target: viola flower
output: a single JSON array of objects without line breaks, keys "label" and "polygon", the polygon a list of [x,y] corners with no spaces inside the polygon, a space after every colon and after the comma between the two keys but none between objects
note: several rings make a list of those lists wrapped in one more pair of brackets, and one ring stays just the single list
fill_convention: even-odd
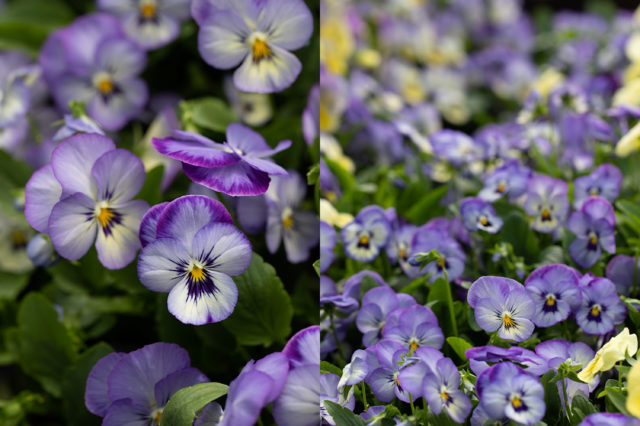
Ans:
[{"label": "viola flower", "polygon": [[325,399],[336,403],[343,407],[347,408],[352,411],[355,407],[354,387],[349,390],[346,399],[343,393],[338,390],[338,383],[340,379],[337,375],[330,373],[320,374],[320,381],[322,388],[322,392],[320,396],[320,413],[325,423],[332,425],[336,425],[336,422],[326,409],[324,403]]},{"label": "viola flower", "polygon": [[34,265],[34,266],[49,267],[54,265],[59,259],[58,253],[56,253],[50,240],[45,234],[37,234],[30,240],[26,247],[26,251],[27,255]]},{"label": "viola flower", "polygon": [[142,188],[145,177],[144,168],[139,158],[124,149],[116,149],[113,141],[103,135],[82,133],[70,137],[62,141],[53,152],[50,163],[34,173],[25,188],[25,215],[29,223],[40,232],[48,233],[56,250],[61,256],[70,260],[76,260],[84,256],[94,242],[100,262],[109,269],[120,269],[133,261],[140,246],[137,236],[141,220],[149,205],[144,200],[131,200]]},{"label": "viola flower", "polygon": [[121,18],[124,32],[128,37],[144,49],[151,50],[159,48],[175,40],[179,34],[181,21],[187,19],[190,14],[190,0],[98,0],[98,9],[111,13]]},{"label": "viola flower", "polygon": [[320,264],[319,269],[321,273],[324,273],[330,266],[334,258],[334,250],[337,240],[337,235],[333,226],[324,221],[320,221]]},{"label": "viola flower", "polygon": [[92,14],[77,19],[69,26],[59,30],[49,36],[40,53],[40,64],[46,81],[59,109],[68,111],[70,101],[85,103],[88,115],[107,131],[117,131],[140,113],[148,98],[148,91],[145,82],[138,77],[146,65],[146,53],[123,34],[119,22],[112,16],[105,14]]},{"label": "viola flower", "polygon": [[388,245],[386,249],[388,258],[392,264],[399,263],[402,270],[408,277],[412,278],[417,277],[419,273],[419,269],[409,263],[409,259],[412,253],[412,242],[415,232],[418,228],[416,226],[407,224],[408,225],[402,225],[393,231]]},{"label": "viola flower", "polygon": [[409,402],[409,394],[402,388],[398,379],[401,370],[420,361],[418,358],[411,358],[406,356],[407,350],[403,345],[397,342],[389,340],[381,340],[375,347],[380,367],[371,372],[366,380],[370,387],[376,398],[383,402],[390,402],[396,397],[402,401]]},{"label": "viola flower", "polygon": [[623,414],[617,413],[602,412],[591,414],[585,417],[580,424],[580,426],[640,426],[640,420],[634,418],[628,417]]},{"label": "viola flower", "polygon": [[87,379],[85,394],[85,405],[90,412],[103,418],[103,425],[110,426],[129,424],[143,424],[153,426],[159,425],[164,407],[174,393],[183,388],[210,381],[207,377],[198,370],[190,366],[190,360],[187,352],[178,345],[158,342],[129,353],[112,353],[99,360],[92,369]]},{"label": "viola flower", "polygon": [[397,321],[392,322],[389,318],[383,329],[382,334],[383,338],[395,341],[405,345],[406,351],[413,350],[423,346],[428,346],[440,349],[444,342],[444,336],[439,326],[436,318],[430,308],[420,305],[415,305],[398,312]]},{"label": "viola flower", "polygon": [[315,212],[303,210],[300,208],[306,194],[307,187],[306,183],[296,171],[290,170],[288,176],[274,176],[273,181],[265,196],[267,203],[267,230],[265,235],[268,249],[270,253],[275,253],[280,245],[281,240],[283,241],[288,261],[292,263],[300,263],[308,259],[310,250],[319,244],[319,218]]},{"label": "viola flower", "polygon": [[29,109],[31,102],[31,94],[29,83],[33,81],[37,71],[35,67],[29,64],[29,59],[21,53],[9,51],[0,53],[0,130],[4,130],[13,126],[23,119]]},{"label": "viola flower", "polygon": [[594,170],[591,174],[575,178],[573,195],[574,199],[574,205],[576,209],[580,209],[585,201],[592,196],[599,196],[612,203],[617,199],[622,182],[622,175],[618,168],[611,164],[602,164]]},{"label": "viola flower", "polygon": [[608,201],[600,197],[590,197],[583,204],[580,210],[573,213],[570,217],[568,223],[568,228],[576,235],[576,239],[569,245],[569,251],[573,260],[580,266],[584,268],[589,268],[595,264],[599,258],[603,250],[609,253],[614,254],[616,250],[614,230],[615,226],[615,214],[611,205]]},{"label": "viola flower", "polygon": [[568,188],[566,182],[545,175],[535,174],[529,181],[528,190],[524,203],[524,210],[530,216],[534,217],[533,229],[539,232],[548,233],[555,231],[566,218],[569,208],[569,204],[567,196]]},{"label": "viola flower", "polygon": [[289,51],[299,49],[307,43],[313,31],[313,19],[310,11],[302,0],[287,0],[281,1],[270,0],[262,2],[244,1],[236,3],[232,2],[207,2],[214,7],[202,8],[197,5],[193,6],[194,17],[201,27],[198,37],[198,49],[203,59],[211,66],[221,69],[230,69],[240,65],[234,74],[234,84],[238,89],[248,92],[270,93],[283,91],[294,82],[301,70],[301,62]]},{"label": "viola flower", "polygon": [[524,366],[526,372],[536,376],[541,376],[549,370],[548,362],[542,357],[530,350],[516,346],[508,348],[503,348],[491,345],[475,347],[466,350],[465,354],[469,360],[471,370],[477,375],[481,374],[485,370],[490,367],[489,363],[495,363],[503,361],[510,361],[519,365]]},{"label": "viola flower", "polygon": [[485,178],[483,189],[478,193],[478,197],[488,202],[493,202],[501,198],[507,194],[511,200],[517,198],[526,192],[529,180],[532,174],[531,170],[521,165],[516,161],[511,161],[498,168]]},{"label": "viola flower", "polygon": [[303,134],[307,145],[311,146],[320,133],[320,112],[321,90],[320,85],[315,85],[309,93],[306,107],[303,113],[302,120]]},{"label": "viola flower", "polygon": [[636,417],[640,418],[640,365],[636,365],[634,364],[631,368],[628,374],[627,379],[627,390],[628,394],[627,399],[625,405],[627,409],[630,413]]},{"label": "viola flower", "polygon": [[535,311],[534,301],[525,289],[517,282],[508,278],[487,276],[480,278],[473,283],[469,290],[467,298],[469,304],[474,308],[476,321],[481,328],[488,332],[498,332],[498,336],[504,339],[514,340],[518,342],[523,341],[530,337],[534,329],[534,325],[532,321]]},{"label": "viola flower", "polygon": [[53,137],[53,140],[57,142],[61,141],[77,133],[94,133],[104,135],[104,132],[97,122],[85,114],[77,117],[71,114],[64,114],[64,125],[57,131]]},{"label": "viola flower", "polygon": [[433,284],[437,279],[445,276],[445,271],[449,281],[453,281],[459,278],[463,274],[466,260],[466,255],[456,240],[450,236],[447,231],[437,228],[431,228],[424,226],[417,230],[412,241],[412,250],[413,256],[410,258],[409,263],[415,262],[415,256],[422,252],[426,253],[435,250],[440,254],[441,258],[425,265],[421,270],[421,274],[429,275],[429,281]]},{"label": "viola flower", "polygon": [[535,304],[535,313],[533,317],[534,324],[539,327],[549,327],[567,319],[569,315],[581,305],[581,291],[578,284],[578,276],[576,271],[569,267],[561,264],[554,264],[540,267],[533,271],[525,281],[525,288],[533,299]]},{"label": "viola flower", "polygon": [[457,368],[450,358],[442,358],[437,361],[435,367],[424,378],[424,389],[423,394],[433,412],[437,415],[444,409],[452,420],[460,424],[464,423],[471,411],[472,404],[468,397],[459,389],[460,385],[460,374]]},{"label": "viola flower", "polygon": [[273,116],[273,108],[269,94],[245,92],[237,89],[234,85],[231,77],[225,77],[224,82],[224,90],[231,107],[242,122],[253,127],[258,127],[267,123]]},{"label": "viola flower", "polygon": [[543,418],[545,411],[544,390],[538,379],[531,376],[510,362],[502,362],[484,371],[477,379],[476,386],[481,406],[491,418],[499,419],[506,417],[516,422],[528,425],[535,424]]},{"label": "viola flower", "polygon": [[227,141],[223,143],[218,143],[198,134],[184,131],[174,131],[173,136],[163,139],[153,138],[152,142],[157,151],[164,155],[182,162],[184,172],[192,181],[216,191],[235,196],[244,196],[259,195],[265,193],[268,188],[270,180],[270,175],[287,175],[286,170],[274,163],[269,157],[291,146],[291,141],[281,141],[275,149],[271,149],[262,136],[248,127],[238,123],[233,123],[228,126],[226,131]]},{"label": "viola flower", "polygon": [[358,313],[356,319],[356,325],[358,329],[363,335],[362,341],[365,347],[369,347],[374,345],[383,338],[383,328],[389,315],[395,310],[408,308],[416,304],[415,299],[411,296],[407,294],[397,294],[389,287],[384,286],[373,288],[366,293],[362,299],[361,308]]},{"label": "viola flower", "polygon": [[496,215],[495,211],[492,205],[481,199],[469,197],[462,200],[460,207],[460,213],[462,217],[462,222],[467,230],[472,231],[482,230],[492,234],[498,233],[503,223],[502,219]]},{"label": "viola flower", "polygon": [[576,321],[585,333],[602,335],[612,331],[615,325],[622,323],[626,317],[626,307],[617,294],[615,286],[608,278],[594,278],[586,284],[581,286],[582,294],[582,303],[576,314]]},{"label": "viola flower", "polygon": [[370,347],[365,350],[358,349],[352,354],[351,361],[343,368],[343,372],[337,387],[340,391],[345,386],[357,384],[366,379],[370,372],[379,367],[379,364],[376,351],[374,347]]},{"label": "viola flower", "polygon": [[386,247],[391,233],[391,228],[384,211],[380,206],[372,205],[364,208],[356,215],[355,219],[341,230],[341,237],[346,255],[361,262],[369,262],[375,259],[379,255],[381,250]]},{"label": "viola flower", "polygon": [[33,269],[34,264],[31,260],[29,255],[28,246],[29,240],[33,236],[33,232],[21,217],[2,213],[0,217],[0,271],[8,272],[16,274],[24,273]]},{"label": "viola flower", "polygon": [[334,307],[341,313],[348,315],[358,310],[359,304],[358,300],[346,294],[341,294],[339,293],[335,284],[332,279],[324,275],[320,275],[320,305],[322,306],[329,305]]},{"label": "viola flower", "polygon": [[633,287],[634,281],[634,276],[636,279],[640,278],[640,261],[634,266],[634,257],[623,255],[617,255],[610,260],[607,266],[605,276],[615,284],[617,293],[620,295],[628,296]]},{"label": "viola flower", "polygon": [[[156,239],[146,243],[138,259],[138,276],[142,284],[153,291],[170,293],[167,301],[169,311],[183,323],[199,325],[224,320],[232,313],[237,301],[238,291],[231,277],[243,273],[249,266],[251,259],[251,247],[246,237],[232,225],[232,219],[222,204],[205,196],[189,195],[178,198],[165,206],[157,218]],[[144,217],[141,229],[141,240],[147,238],[150,218]],[[158,209],[150,211],[149,216],[156,217]]]},{"label": "viola flower", "polygon": [[424,396],[424,380],[426,376],[437,368],[437,362],[445,357],[440,351],[432,347],[424,346],[411,352],[411,362],[399,371],[397,378],[399,386],[411,395],[414,401],[423,396]]},{"label": "viola flower", "polygon": [[434,153],[437,157],[448,160],[452,165],[457,167],[478,160],[482,157],[482,151],[471,137],[461,132],[446,129],[435,132],[429,138]]}]

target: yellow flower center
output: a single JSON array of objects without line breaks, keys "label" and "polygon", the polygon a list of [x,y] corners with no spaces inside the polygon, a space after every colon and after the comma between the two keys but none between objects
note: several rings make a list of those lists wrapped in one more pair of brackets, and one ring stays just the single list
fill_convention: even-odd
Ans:
[{"label": "yellow flower center", "polygon": [[482,226],[486,226],[488,225],[488,221],[486,217],[485,216],[481,216],[480,219],[480,224],[481,222]]},{"label": "yellow flower center", "polygon": [[99,212],[97,216],[97,219],[99,223],[102,228],[107,228],[115,216],[114,211],[107,207],[102,207]]},{"label": "yellow flower center", "polygon": [[155,422],[159,425],[161,422],[162,415],[162,411],[158,411],[155,416],[154,419]]},{"label": "yellow flower center", "polygon": [[365,246],[369,244],[369,237],[365,235],[362,235],[359,240],[359,244]]},{"label": "yellow flower center", "polygon": [[506,184],[504,182],[500,182],[498,186],[497,191],[500,193],[504,192],[504,191],[506,188]]},{"label": "yellow flower center", "polygon": [[556,302],[555,296],[554,296],[550,294],[550,295],[547,296],[546,300],[546,304],[549,306],[554,306]]},{"label": "yellow flower center", "polygon": [[598,316],[600,313],[601,312],[600,307],[599,305],[595,305],[591,308],[591,312],[592,316]]},{"label": "yellow flower center", "polygon": [[285,208],[282,213],[281,218],[281,222],[284,228],[287,230],[291,229],[294,223],[292,216],[293,216],[293,212],[291,208]]},{"label": "yellow flower center", "polygon": [[404,260],[408,259],[407,258],[405,249],[401,247],[399,250],[399,257]]},{"label": "yellow flower center", "polygon": [[542,210],[541,216],[543,220],[550,220],[551,218],[550,212],[548,208],[547,210],[546,208]]},{"label": "yellow flower center", "polygon": [[271,50],[264,40],[257,38],[253,41],[252,49],[252,53],[254,62],[258,62],[265,58],[268,58],[272,55]]},{"label": "yellow flower center", "polygon": [[440,395],[442,399],[443,399],[445,403],[448,402],[450,397],[449,396],[446,392],[447,391],[442,391]]},{"label": "yellow flower center", "polygon": [[414,340],[413,339],[410,343],[410,349],[413,351],[415,351],[419,346],[418,342]]},{"label": "yellow flower center", "polygon": [[143,18],[148,19],[155,17],[156,13],[156,8],[155,4],[147,2],[144,2],[140,7],[140,13]]},{"label": "yellow flower center", "polygon": [[598,239],[596,235],[594,234],[593,233],[590,237],[590,242],[593,246],[594,245],[598,242]]},{"label": "yellow flower center", "polygon": [[599,195],[599,190],[597,188],[593,188],[590,193],[591,193],[592,196],[596,196]]},{"label": "yellow flower center", "polygon": [[503,323],[505,328],[507,328],[514,327],[516,324],[512,317],[507,313],[506,312],[503,316]]},{"label": "yellow flower center", "polygon": [[441,258],[436,261],[437,266],[441,268],[442,270],[445,266],[445,259],[443,258]]},{"label": "yellow flower center", "polygon": [[511,400],[511,404],[512,404],[514,408],[518,408],[522,406],[523,404],[521,400],[518,396],[514,396]]},{"label": "yellow flower center", "polygon": [[193,265],[193,266],[190,272],[192,282],[197,282],[201,281],[205,279],[205,273],[203,269],[201,267],[197,265]]}]

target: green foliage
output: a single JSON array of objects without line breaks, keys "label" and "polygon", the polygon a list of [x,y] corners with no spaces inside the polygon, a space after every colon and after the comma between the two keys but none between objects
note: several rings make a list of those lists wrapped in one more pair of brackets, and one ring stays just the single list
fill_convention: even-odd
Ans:
[{"label": "green foliage", "polygon": [[201,128],[221,133],[225,133],[227,126],[236,120],[235,114],[223,100],[217,98],[208,97],[185,101],[180,102],[180,115],[181,121],[186,128],[195,125]]},{"label": "green foliage", "polygon": [[227,394],[228,386],[220,383],[210,382],[212,383],[203,383],[192,386],[180,390],[173,395],[165,407],[162,415],[161,426],[168,425],[168,426],[179,425],[191,425],[196,417],[198,412],[203,409],[205,405]]},{"label": "green foliage", "polygon": [[474,346],[464,339],[459,337],[451,336],[446,338],[446,341],[460,358],[461,359],[466,362],[468,360],[465,353],[467,349],[471,348]]},{"label": "green foliage", "polygon": [[337,425],[346,426],[363,426],[367,424],[362,418],[355,414],[350,410],[341,406],[334,402],[329,400],[325,400],[324,405],[328,412],[332,417]]}]

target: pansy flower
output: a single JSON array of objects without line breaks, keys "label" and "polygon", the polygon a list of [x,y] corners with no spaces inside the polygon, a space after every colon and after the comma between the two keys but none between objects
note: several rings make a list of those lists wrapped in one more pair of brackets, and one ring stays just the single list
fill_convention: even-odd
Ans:
[{"label": "pansy flower", "polygon": [[[246,237],[232,225],[232,218],[221,203],[205,196],[190,195],[179,198],[161,207],[153,209],[144,217],[140,229],[140,237],[147,241],[138,259],[138,275],[142,284],[153,291],[168,293],[168,310],[183,323],[198,325],[225,320],[233,311],[237,300],[238,291],[231,277],[240,274],[246,270],[251,260],[251,247]],[[150,242],[153,232],[155,223],[155,239]]]},{"label": "pansy flower", "polygon": [[591,173],[587,175],[576,178],[574,182],[574,192],[573,190],[574,205],[577,209],[581,208],[583,203],[591,196],[599,196],[605,199],[611,203],[615,201],[618,196],[622,181],[622,175],[618,168],[611,164],[602,164]]},{"label": "pansy flower", "polygon": [[362,300],[361,308],[358,312],[356,319],[356,325],[358,329],[363,335],[362,341],[365,347],[369,347],[374,345],[383,338],[383,329],[389,314],[397,309],[409,308],[416,303],[412,296],[405,294],[397,294],[389,287],[383,286],[373,288],[366,293]]},{"label": "pansy flower", "polygon": [[143,48],[149,50],[161,47],[176,39],[180,31],[180,22],[190,16],[190,0],[98,0],[99,9],[121,17],[123,30],[128,37]]},{"label": "pansy flower", "polygon": [[550,233],[556,230],[559,226],[566,218],[569,208],[569,202],[567,197],[568,189],[566,182],[544,175],[536,174],[529,180],[528,191],[524,203],[524,209],[526,213],[534,218],[532,226],[534,230],[544,233]]},{"label": "pansy flower", "polygon": [[379,400],[385,402],[390,402],[396,397],[402,401],[409,402],[409,394],[402,387],[398,378],[401,370],[420,361],[418,358],[407,356],[408,350],[401,344],[395,341],[389,340],[383,340],[376,344],[375,348],[379,363],[379,367],[370,373],[366,380],[375,396]]},{"label": "pansy flower", "polygon": [[231,77],[225,77],[224,82],[224,90],[231,107],[242,122],[253,127],[258,127],[263,125],[269,121],[273,116],[273,108],[270,95],[261,93],[245,92],[237,89],[234,84]]},{"label": "pansy flower", "polygon": [[485,370],[490,367],[490,363],[492,364],[507,360],[517,364],[525,369],[526,372],[536,376],[541,376],[549,370],[548,362],[543,358],[532,351],[518,346],[513,346],[508,348],[504,348],[490,345],[473,347],[466,350],[465,355],[469,360],[469,364],[472,371],[477,375],[481,374]]},{"label": "pansy flower", "polygon": [[361,262],[369,262],[377,257],[382,249],[386,247],[391,233],[391,228],[384,211],[380,206],[372,205],[364,208],[356,215],[355,219],[341,230],[341,237],[346,255]]},{"label": "pansy flower", "polygon": [[594,278],[586,284],[581,286],[582,294],[582,303],[576,314],[576,321],[585,333],[602,335],[612,331],[615,325],[622,323],[626,317],[626,308],[624,303],[617,294],[615,285],[608,278]]},{"label": "pansy flower", "polygon": [[585,417],[580,424],[580,426],[640,426],[640,419],[629,417],[623,414],[619,413],[600,412],[591,414]]},{"label": "pansy flower", "polygon": [[506,417],[516,422],[529,425],[535,424],[542,419],[545,413],[544,390],[538,379],[526,373],[520,368],[509,362],[502,362],[486,370],[478,376],[476,384],[481,406],[491,418],[499,419]]},{"label": "pansy flower", "polygon": [[313,143],[320,133],[320,110],[321,92],[320,85],[315,85],[309,93],[306,107],[303,112],[302,121],[303,134],[307,145],[312,145]]},{"label": "pansy flower", "polygon": [[535,312],[535,305],[533,300],[526,290],[517,281],[507,278],[488,276],[477,279],[470,287],[467,298],[469,304],[474,308],[476,321],[481,328],[488,332],[497,332],[499,337],[520,342],[530,337],[534,329],[533,317]]},{"label": "pansy flower", "polygon": [[554,264],[540,267],[533,271],[525,281],[525,287],[535,302],[535,313],[533,317],[534,324],[539,327],[548,327],[566,319],[576,309],[581,305],[581,293],[578,283],[578,273],[570,267],[560,264]]},{"label": "pansy flower", "polygon": [[25,188],[25,215],[29,223],[40,232],[48,233],[56,250],[62,257],[72,260],[81,259],[95,242],[100,262],[109,269],[120,269],[130,263],[135,257],[140,245],[137,235],[141,220],[149,205],[143,200],[131,200],[142,188],[145,178],[144,168],[139,158],[124,149],[115,149],[115,144],[107,137],[97,134],[82,133],[68,138],[61,142],[53,152],[50,163],[34,173]]},{"label": "pansy flower", "polygon": [[468,197],[462,200],[460,207],[460,213],[462,217],[462,222],[467,230],[472,231],[482,230],[494,234],[498,232],[502,226],[503,222],[501,218],[497,216],[492,205],[479,198]]},{"label": "pansy flower", "polygon": [[584,268],[589,268],[595,264],[600,257],[602,250],[612,254],[616,252],[616,248],[614,231],[615,225],[615,214],[611,205],[608,201],[600,197],[590,197],[583,204],[580,210],[573,213],[570,217],[568,223],[568,228],[576,235],[576,239],[569,245],[569,251],[573,260],[580,266]]},{"label": "pansy flower", "polygon": [[21,53],[9,51],[0,53],[0,133],[9,127],[14,125],[25,116],[31,104],[31,92],[28,84],[34,79],[32,77],[36,75],[37,68],[29,64],[29,59]]},{"label": "pansy flower", "polygon": [[261,1],[241,0],[236,2],[208,0],[192,7],[194,17],[201,27],[198,37],[198,49],[204,60],[213,67],[221,69],[230,69],[240,65],[234,74],[234,84],[238,89],[248,92],[270,93],[284,90],[294,82],[302,68],[300,61],[288,51],[299,49],[307,43],[313,31],[313,18],[306,4],[301,0],[271,0]]},{"label": "pansy flower", "polygon": [[460,373],[451,359],[447,358],[441,358],[436,363],[434,368],[424,377],[423,384],[423,395],[427,401],[431,409],[438,416],[443,409],[455,422],[463,424],[471,411],[472,403],[464,392],[459,389],[460,385]]},{"label": "pansy flower", "polygon": [[459,166],[470,163],[482,157],[482,149],[476,144],[472,138],[464,133],[457,131],[445,129],[436,132],[431,135],[430,140],[434,154],[439,158],[448,160],[454,166]]},{"label": "pansy flower", "polygon": [[409,263],[412,252],[412,241],[416,230],[419,229],[414,225],[406,224],[399,227],[392,232],[390,240],[386,250],[389,260],[394,264],[397,262],[400,266],[403,272],[409,277],[414,278],[419,274],[419,269]]},{"label": "pansy flower", "polygon": [[249,196],[263,194],[267,190],[270,180],[270,175],[287,175],[287,171],[268,158],[277,153],[286,149],[291,145],[291,141],[281,141],[275,149],[270,148],[260,134],[239,123],[233,123],[228,126],[226,131],[227,141],[223,143],[216,142],[195,133],[183,131],[174,131],[173,136],[163,139],[153,138],[152,142],[155,148],[162,154],[182,162],[185,174],[193,181],[216,191],[235,196]]},{"label": "pansy flower", "polygon": [[411,251],[414,255],[410,258],[409,263],[415,262],[415,256],[419,253],[426,253],[435,250],[440,254],[440,258],[428,263],[422,268],[421,273],[429,276],[429,281],[433,283],[439,278],[444,278],[445,274],[450,281],[456,280],[463,274],[466,260],[466,256],[460,245],[455,239],[451,237],[447,231],[439,228],[432,228],[425,225],[416,231],[412,241],[412,247]]},{"label": "pansy flower", "polygon": [[525,193],[527,189],[528,183],[532,173],[530,169],[520,165],[517,161],[511,161],[495,170],[485,178],[483,189],[478,193],[478,197],[486,201],[491,202],[495,201],[506,195],[511,199],[515,199]]},{"label": "pansy flower", "polygon": [[383,338],[395,341],[405,345],[407,351],[416,349],[423,346],[428,346],[440,349],[444,342],[444,336],[438,324],[437,319],[431,309],[425,306],[417,304],[406,309],[395,311],[397,315],[396,319],[392,321],[388,318],[382,332]]},{"label": "pansy flower", "polygon": [[352,411],[355,407],[354,387],[351,387],[345,398],[344,393],[339,391],[338,386],[340,379],[337,375],[330,373],[320,374],[320,381],[322,388],[322,392],[320,396],[320,414],[325,423],[332,425],[337,425],[336,421],[327,410],[323,401],[328,400],[348,409]]}]

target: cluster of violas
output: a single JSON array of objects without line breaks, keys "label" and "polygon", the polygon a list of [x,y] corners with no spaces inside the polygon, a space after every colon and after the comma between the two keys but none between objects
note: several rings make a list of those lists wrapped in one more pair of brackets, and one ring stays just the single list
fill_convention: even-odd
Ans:
[{"label": "cluster of violas", "polygon": [[[557,12],[550,18],[551,30],[538,35],[519,1],[386,2],[382,5],[364,1],[345,3],[325,0],[322,25],[320,118],[321,162],[321,228],[320,242],[322,357],[343,367],[342,375],[322,371],[332,386],[324,397],[356,412],[371,425],[394,418],[397,424],[415,424],[427,412],[446,415],[455,422],[477,424],[536,424],[546,415],[545,394],[540,377],[551,370],[560,375],[569,370],[581,373],[558,381],[558,391],[566,420],[572,422],[570,405],[577,394],[596,402],[599,374],[637,353],[637,337],[626,330],[616,338],[628,313],[621,296],[635,296],[639,262],[615,235],[619,230],[613,205],[620,197],[635,196],[639,187],[622,174],[622,159],[640,148],[640,14],[620,11],[610,19],[586,12]],[[441,281],[451,282],[450,313],[458,315],[461,301],[470,307],[472,329],[486,332],[487,340],[463,335],[470,347],[462,358],[468,365],[445,357],[447,333],[457,318],[436,318],[424,299],[424,291],[442,291]],[[502,212],[524,219],[534,236],[559,255],[532,266],[514,254],[513,245],[499,241],[508,218]],[[448,213],[417,223],[415,212],[402,211],[398,205],[420,205],[413,189],[427,180],[428,188],[447,190],[437,209]],[[582,419],[582,424],[632,425],[640,421],[618,413],[597,413]],[[634,393],[640,383],[628,376],[627,412],[640,416]],[[487,270],[501,270],[511,278],[488,276]],[[333,425],[336,421],[323,410],[324,421]]]}]

